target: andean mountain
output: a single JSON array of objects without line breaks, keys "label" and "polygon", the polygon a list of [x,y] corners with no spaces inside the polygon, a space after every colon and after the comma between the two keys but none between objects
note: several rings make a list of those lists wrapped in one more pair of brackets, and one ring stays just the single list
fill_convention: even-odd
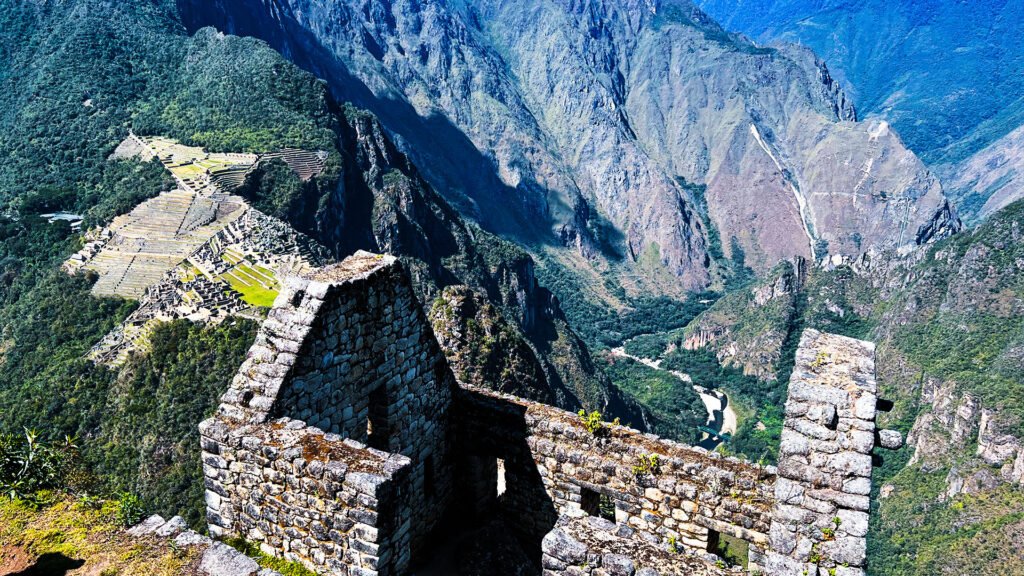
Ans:
[{"label": "andean mountain", "polygon": [[850,94],[862,117],[889,120],[911,149],[933,166],[966,222],[986,217],[1016,198],[1024,197],[1018,175],[1024,170],[1019,129],[1024,123],[1024,73],[1024,40],[1019,32],[1024,26],[1024,4],[1018,0],[986,0],[963,2],[936,0],[855,1],[841,0],[700,0],[700,6],[730,30],[745,33],[760,44],[796,43],[809,47],[828,64],[845,91]]},{"label": "andean mountain", "polygon": [[[0,151],[0,181],[8,217],[0,218],[0,339],[2,432],[38,426],[48,438],[78,432],[89,467],[109,489],[138,491],[154,509],[199,519],[202,496],[194,425],[212,408],[243,356],[254,331],[250,322],[206,328],[178,321],[155,332],[151,348],[114,374],[82,359],[89,347],[130,311],[132,303],[88,296],[88,278],[68,278],[55,267],[77,247],[78,237],[64,225],[35,218],[38,212],[71,208],[101,222],[167,185],[158,166],[107,159],[131,126],[222,150],[261,150],[284,145],[330,149],[337,179],[306,187],[278,170],[259,174],[247,192],[252,201],[342,253],[357,247],[401,252],[420,274],[422,295],[456,282],[473,286],[475,294],[449,287],[433,307],[454,357],[474,379],[476,367],[507,369],[517,383],[536,383],[539,397],[573,393],[592,407],[617,398],[557,311],[557,302],[533,282],[528,255],[466,223],[418,174],[490,228],[512,237],[572,239],[590,256],[641,241],[670,221],[681,264],[711,254],[706,281],[744,268],[716,255],[713,228],[734,258],[743,250],[761,271],[773,264],[768,255],[800,254],[807,238],[782,179],[793,179],[799,190],[836,166],[837,187],[864,175],[825,154],[876,159],[877,194],[857,198],[862,221],[890,218],[892,183],[920,194],[909,235],[943,209],[937,185],[893,132],[847,120],[853,109],[806,50],[763,50],[727,34],[684,4],[637,4],[616,12],[610,5],[517,4],[370,4],[330,4],[352,18],[319,20],[321,39],[288,19],[291,4],[235,4],[227,28],[263,22],[265,35],[289,57],[332,81],[332,90],[380,113],[384,127],[364,112],[337,109],[322,86],[260,43],[204,30],[189,38],[171,3],[54,0],[34,3],[0,2]],[[1020,202],[993,214],[988,224],[897,260],[882,257],[808,275],[785,263],[766,278],[733,291],[681,331],[706,349],[676,353],[679,368],[722,384],[745,409],[753,460],[771,446],[794,333],[807,326],[878,340],[880,384],[898,402],[888,425],[913,432],[912,447],[890,458],[875,479],[887,482],[871,534],[873,573],[904,574],[1014,573],[1022,523],[1012,448],[1022,434]],[[730,201],[747,211],[779,210],[755,238],[729,226]],[[682,293],[673,275],[626,264],[641,285]],[[685,404],[637,377],[635,391],[676,412]],[[892,245],[897,230],[886,224],[861,238],[862,245]],[[648,179],[615,181],[607,176],[632,167]],[[751,123],[785,170],[778,169],[750,131]],[[738,176],[764,175],[769,196]],[[844,200],[812,196],[809,205],[821,209]],[[494,349],[457,349],[465,341],[494,343]],[[667,305],[644,325],[666,324]],[[647,133],[660,114],[668,131]],[[878,150],[860,148],[878,130]],[[425,120],[411,113],[419,108],[437,111]],[[694,163],[690,177],[672,166]],[[546,376],[549,362],[565,383]],[[595,291],[617,291],[589,278]],[[182,6],[195,25],[197,6]],[[445,305],[460,313],[448,321]],[[492,133],[495,143],[475,144]]]},{"label": "andean mountain", "polygon": [[534,369],[534,379],[515,391],[572,408],[584,406],[613,412],[641,426],[645,419],[593,364],[586,347],[563,318],[555,298],[537,283],[528,253],[467,223],[429,187],[406,157],[397,151],[373,115],[333,102],[323,85],[256,40],[226,36],[211,29],[187,37],[170,3],[57,1],[35,3],[5,2],[0,6],[3,74],[0,186],[6,216],[0,217],[0,365],[1,432],[20,433],[23,427],[40,429],[46,437],[77,436],[85,440],[84,456],[94,480],[106,490],[127,490],[144,495],[154,509],[181,513],[198,526],[202,487],[195,446],[195,425],[215,404],[254,336],[250,322],[203,328],[179,321],[154,332],[149,350],[114,372],[85,360],[86,352],[135,307],[131,302],[89,296],[90,277],[69,278],[58,263],[80,247],[80,236],[62,222],[50,224],[38,214],[66,209],[86,215],[88,225],[101,224],[171,185],[159,164],[110,157],[129,129],[172,137],[218,151],[263,150],[292,146],[329,151],[325,175],[305,182],[275,163],[256,171],[240,190],[254,205],[312,235],[340,258],[358,248],[401,254],[414,274],[420,298],[428,309],[443,286],[467,284],[502,322],[502,344]]},{"label": "andean mountain", "polygon": [[208,2],[181,0],[182,16],[191,29],[210,24],[226,32],[261,37],[296,63],[326,80],[337,97],[373,111],[439,192],[488,229],[543,250],[567,244],[591,260],[591,270],[574,260],[572,251],[555,251],[554,257],[593,282],[592,270],[607,271],[629,295],[672,293],[720,285],[733,259],[761,271],[790,256],[857,255],[869,249],[922,244],[959,226],[947,206],[938,181],[883,122],[856,122],[856,110],[822,63],[809,51],[789,46],[766,50],[727,32],[684,0],[564,3],[547,0],[468,2],[436,0],[413,2],[219,0]]}]

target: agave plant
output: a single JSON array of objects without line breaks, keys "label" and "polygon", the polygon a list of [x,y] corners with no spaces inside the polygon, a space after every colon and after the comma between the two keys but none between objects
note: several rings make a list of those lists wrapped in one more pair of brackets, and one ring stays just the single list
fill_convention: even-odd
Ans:
[{"label": "agave plant", "polygon": [[73,438],[66,436],[63,441],[52,445],[41,440],[38,431],[26,429],[23,435],[4,434],[0,436],[0,493],[12,499],[32,499],[39,491],[62,487],[63,478],[72,460],[76,457],[78,448]]}]

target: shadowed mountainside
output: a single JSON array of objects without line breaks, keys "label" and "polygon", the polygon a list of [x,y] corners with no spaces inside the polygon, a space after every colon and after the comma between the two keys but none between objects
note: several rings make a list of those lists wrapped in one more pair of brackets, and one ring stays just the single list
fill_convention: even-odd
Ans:
[{"label": "shadowed mountainside", "polygon": [[436,189],[489,230],[538,246],[570,246],[597,270],[610,271],[629,291],[677,294],[717,283],[730,274],[729,260],[738,245],[753,268],[765,271],[781,258],[837,253],[855,255],[867,248],[923,243],[956,227],[936,180],[885,124],[855,122],[855,112],[820,60],[799,48],[763,49],[724,31],[691,4],[682,1],[610,3],[596,0],[572,5],[547,0],[474,2],[444,1],[376,3],[344,0],[313,4],[303,0],[218,0],[214,2],[178,1],[188,27],[211,25],[232,33],[259,36],[301,66],[326,80],[337,97],[374,111]]}]

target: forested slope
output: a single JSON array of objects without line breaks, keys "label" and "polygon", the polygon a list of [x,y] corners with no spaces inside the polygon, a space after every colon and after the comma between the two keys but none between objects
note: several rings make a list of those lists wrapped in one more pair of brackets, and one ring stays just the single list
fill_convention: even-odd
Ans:
[{"label": "forested slope", "polygon": [[467,224],[427,186],[409,160],[397,152],[372,115],[334,103],[321,82],[290,64],[260,41],[226,36],[206,28],[191,36],[178,24],[174,2],[76,0],[0,1],[0,63],[0,211],[0,414],[0,433],[21,433],[23,427],[38,428],[43,437],[78,436],[90,476],[82,488],[108,493],[125,490],[140,494],[150,507],[166,515],[180,514],[200,526],[202,490],[195,425],[211,412],[251,342],[255,324],[239,321],[208,328],[179,321],[161,328],[152,336],[149,351],[135,355],[116,372],[92,365],[82,357],[135,307],[131,301],[92,298],[89,277],[68,277],[58,265],[80,246],[79,235],[62,222],[49,223],[38,215],[61,210],[84,214],[87,226],[99,224],[173,185],[160,165],[109,158],[128,131],[165,136],[218,151],[269,151],[288,146],[329,152],[325,174],[302,184],[288,171],[261,170],[240,190],[253,204],[316,236],[340,258],[358,248],[394,252],[404,258],[428,307],[440,287],[466,283],[508,318],[511,336],[534,350],[542,364],[543,384],[561,404],[637,413],[590,361],[584,344],[570,329],[550,294],[536,282],[528,254]]}]

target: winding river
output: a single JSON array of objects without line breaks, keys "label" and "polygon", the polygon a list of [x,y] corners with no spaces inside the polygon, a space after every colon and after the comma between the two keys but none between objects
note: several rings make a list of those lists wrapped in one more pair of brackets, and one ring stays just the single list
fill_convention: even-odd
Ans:
[{"label": "winding river", "polygon": [[[707,427],[721,433],[735,434],[737,427],[737,417],[727,394],[718,390],[712,390],[693,383],[692,379],[689,375],[682,372],[669,370],[661,367],[661,360],[637,357],[626,352],[624,346],[611,349],[613,356],[630,359],[641,363],[653,369],[671,374],[686,384],[691,385],[700,397],[708,413]],[[713,438],[706,434],[697,446],[712,450],[720,444],[721,440]]]}]

